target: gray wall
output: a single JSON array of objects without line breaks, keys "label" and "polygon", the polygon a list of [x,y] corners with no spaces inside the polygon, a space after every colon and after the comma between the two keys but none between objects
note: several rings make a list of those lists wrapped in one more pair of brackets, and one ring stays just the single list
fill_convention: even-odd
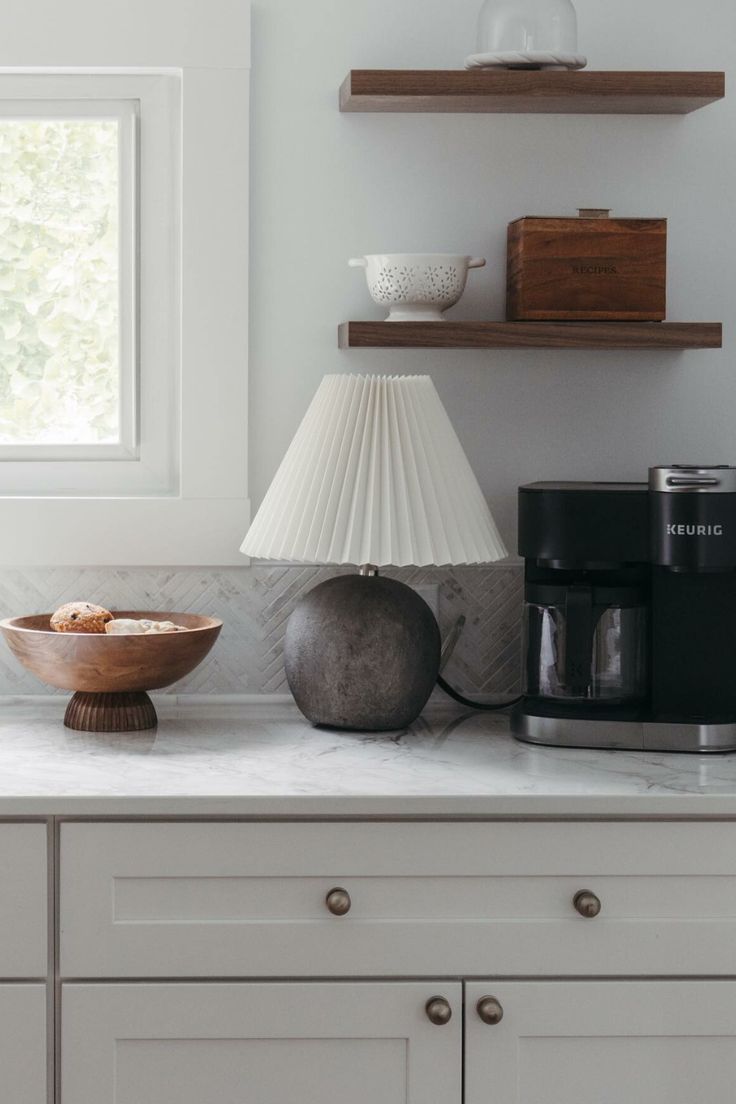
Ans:
[{"label": "gray wall", "polygon": [[[342,115],[335,110],[337,87],[350,67],[459,67],[474,47],[477,0],[254,0],[252,419],[252,497],[257,506],[323,372],[430,372],[511,548],[514,544],[515,487],[536,478],[641,478],[650,464],[683,461],[736,462],[736,388],[730,326],[734,288],[733,208],[736,189],[736,106],[733,98],[686,117]],[[578,206],[610,207],[620,215],[669,217],[669,318],[726,321],[723,353],[337,351],[334,328],[341,319],[382,317],[367,294],[363,273],[346,268],[347,257],[371,252],[443,250],[487,256],[488,268],[470,274],[468,292],[453,316],[503,318],[506,225],[520,215],[573,213]],[[736,62],[736,5],[733,0],[577,0],[581,50],[595,69],[734,69]]]}]

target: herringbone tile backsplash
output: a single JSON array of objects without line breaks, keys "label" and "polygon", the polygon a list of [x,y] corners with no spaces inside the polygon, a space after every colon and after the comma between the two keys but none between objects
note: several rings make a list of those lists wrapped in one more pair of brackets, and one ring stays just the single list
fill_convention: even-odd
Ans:
[{"label": "herringbone tile backsplash", "polygon": [[[55,569],[11,570],[0,572],[0,617],[51,611],[63,603],[77,599],[93,601],[109,608],[148,609],[198,612],[222,618],[225,627],[209,659],[171,692],[206,694],[275,694],[288,692],[282,662],[282,640],[287,618],[301,595],[313,585],[343,570],[319,567],[256,566],[224,569]],[[415,586],[438,585],[440,626],[444,637],[461,613],[467,618],[465,626],[445,675],[463,693],[501,695],[518,692],[520,677],[520,625],[523,579],[519,565],[482,567],[390,570],[391,575]],[[6,648],[0,647],[0,694],[46,694],[50,690],[19,666]]]}]

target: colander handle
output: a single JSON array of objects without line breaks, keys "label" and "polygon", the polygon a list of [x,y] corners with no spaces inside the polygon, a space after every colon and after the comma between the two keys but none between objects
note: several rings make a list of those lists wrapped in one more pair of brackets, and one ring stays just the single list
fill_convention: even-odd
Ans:
[{"label": "colander handle", "polygon": [[364,256],[359,258],[353,258],[349,259],[348,263],[350,267],[355,267],[366,268],[368,264]]},{"label": "colander handle", "polygon": [[486,263],[487,263],[485,258],[471,258],[468,265],[468,269],[480,268],[485,267]]}]

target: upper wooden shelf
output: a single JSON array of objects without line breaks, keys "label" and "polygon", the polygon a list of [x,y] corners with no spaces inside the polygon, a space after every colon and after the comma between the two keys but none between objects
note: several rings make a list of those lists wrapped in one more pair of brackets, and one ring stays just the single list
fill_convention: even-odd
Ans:
[{"label": "upper wooden shelf", "polygon": [[341,324],[339,331],[340,348],[442,348],[465,349],[554,349],[673,350],[698,349],[718,349],[722,347],[722,327],[720,323],[616,322],[497,322],[475,321],[399,322],[352,321]]},{"label": "upper wooden shelf", "polygon": [[352,70],[340,89],[340,109],[345,112],[443,112],[595,114],[687,114],[725,97],[725,76],[724,72],[650,71],[562,71],[480,70]]}]

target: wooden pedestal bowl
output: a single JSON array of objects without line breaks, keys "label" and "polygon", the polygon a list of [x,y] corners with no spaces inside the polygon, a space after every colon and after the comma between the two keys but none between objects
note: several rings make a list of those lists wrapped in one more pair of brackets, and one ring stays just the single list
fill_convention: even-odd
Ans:
[{"label": "wooden pedestal bowl", "polygon": [[68,705],[64,722],[67,727],[82,731],[115,732],[139,731],[156,727],[156,711],[146,691],[164,688],[181,679],[197,667],[214,645],[222,626],[221,620],[200,615],[141,611],[115,611],[115,616],[121,618],[146,618],[158,621],[169,620],[184,627],[184,631],[159,635],[58,633],[50,629],[50,614],[13,618],[0,621],[0,630],[16,658],[42,681],[55,687],[75,692]]}]

